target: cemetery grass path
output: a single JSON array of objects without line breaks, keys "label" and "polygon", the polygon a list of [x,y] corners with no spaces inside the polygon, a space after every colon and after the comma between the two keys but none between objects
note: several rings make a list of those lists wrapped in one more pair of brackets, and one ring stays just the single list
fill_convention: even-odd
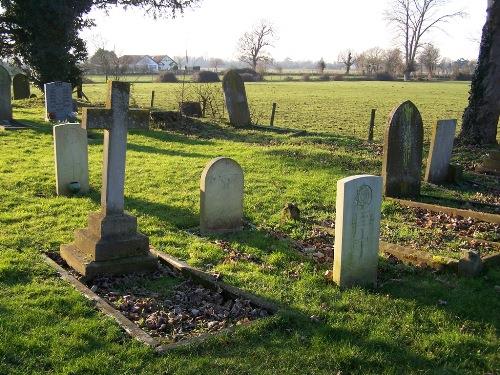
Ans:
[{"label": "cemetery grass path", "polygon": [[[138,217],[140,230],[147,234],[155,247],[210,272],[221,272],[226,282],[271,300],[284,307],[283,313],[237,330],[236,334],[214,338],[193,348],[176,350],[162,357],[129,338],[113,321],[94,310],[91,304],[58,277],[41,259],[40,252],[57,251],[60,244],[72,241],[74,229],[84,227],[88,213],[98,209],[103,136],[96,132],[89,150],[91,192],[86,198],[55,197],[51,127],[39,121],[43,109],[26,104],[16,105],[15,116],[35,122],[35,129],[14,133],[0,133],[0,228],[0,374],[49,373],[86,374],[169,374],[332,374],[341,373],[378,374],[385,373],[464,374],[500,372],[498,336],[500,303],[495,286],[500,284],[500,271],[496,269],[475,280],[461,279],[453,275],[438,275],[381,260],[380,288],[372,291],[358,288],[342,292],[324,281],[323,274],[327,268],[300,256],[289,243],[269,235],[270,229],[283,232],[296,239],[305,239],[310,235],[311,223],[333,218],[336,180],[355,173],[378,173],[381,159],[362,146],[358,139],[344,135],[320,135],[296,138],[259,132],[230,132],[228,128],[208,125],[201,138],[172,132],[153,131],[146,133],[134,132],[130,135],[127,157],[126,209]],[[200,173],[209,159],[222,155],[236,159],[245,171],[245,215],[258,229],[210,239],[196,238],[184,231],[198,225],[198,190]],[[302,222],[280,224],[280,209],[288,201],[296,202],[302,210]],[[219,238],[228,241],[233,251],[253,257],[231,261],[214,241]],[[395,209],[386,203],[384,209],[388,221]]]}]

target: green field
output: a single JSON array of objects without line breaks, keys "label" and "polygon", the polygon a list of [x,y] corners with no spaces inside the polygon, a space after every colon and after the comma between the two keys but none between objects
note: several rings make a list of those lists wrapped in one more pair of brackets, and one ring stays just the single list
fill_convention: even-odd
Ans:
[{"label": "green field", "polygon": [[[336,180],[347,176],[364,173],[379,174],[381,166],[380,143],[386,118],[393,107],[405,99],[413,99],[423,114],[427,137],[431,126],[440,118],[459,118],[466,104],[468,86],[464,83],[381,83],[365,82],[289,83],[247,83],[248,96],[254,113],[262,113],[260,123],[267,122],[272,102],[278,102],[277,126],[310,130],[312,134],[297,137],[269,132],[233,129],[224,123],[204,121],[177,131],[130,132],[127,156],[126,209],[138,217],[140,230],[149,236],[153,247],[180,258],[201,269],[222,274],[226,282],[281,304],[284,312],[191,348],[175,350],[161,357],[127,336],[111,319],[105,317],[42,262],[39,253],[58,251],[59,245],[73,240],[73,230],[85,226],[89,211],[98,210],[102,154],[102,134],[95,132],[89,150],[91,192],[88,196],[68,198],[55,196],[51,125],[44,123],[42,101],[15,101],[15,118],[33,122],[33,130],[0,133],[0,333],[0,374],[56,373],[77,374],[392,374],[491,374],[500,372],[498,329],[500,305],[496,285],[500,285],[500,271],[494,268],[478,279],[464,279],[451,274],[437,274],[381,259],[377,290],[356,289],[341,291],[322,277],[331,264],[319,264],[299,254],[289,241],[277,239],[273,232],[294,240],[315,241],[314,225],[335,219]],[[237,234],[202,239],[185,232],[198,225],[200,175],[207,162],[218,155],[236,159],[245,170],[245,218],[257,227]],[[460,257],[460,247],[453,235],[437,247],[432,240],[444,234],[437,228],[420,229],[411,224],[414,219],[397,205],[384,202],[382,235],[401,243],[413,242],[437,255]],[[174,110],[179,84],[135,83],[132,90],[133,103],[148,107],[151,90],[156,90],[156,107]],[[424,186],[424,192],[451,198],[498,199],[493,189],[466,184],[440,187]],[[479,160],[487,150],[459,149],[453,160],[466,166]],[[281,208],[289,201],[299,205],[303,218],[297,222],[281,222]],[[371,108],[377,108],[376,145],[364,143]],[[235,251],[253,256],[229,262],[222,248],[214,242],[223,237]],[[105,84],[84,85],[85,92],[93,102],[104,102]],[[309,319],[313,314],[319,317],[319,322]],[[483,234],[495,237],[495,230]]]}]

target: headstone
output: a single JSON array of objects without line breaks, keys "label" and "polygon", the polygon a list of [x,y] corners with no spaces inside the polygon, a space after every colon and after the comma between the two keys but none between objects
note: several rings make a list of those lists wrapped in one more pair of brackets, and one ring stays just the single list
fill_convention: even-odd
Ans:
[{"label": "headstone", "polygon": [[62,124],[53,127],[54,147],[56,182],[56,191],[58,195],[70,195],[75,192],[69,184],[78,183],[80,193],[86,193],[89,189],[88,162],[88,146],[87,131],[81,128],[80,124]]},{"label": "headstone", "polygon": [[[108,95],[105,109],[98,109],[90,108],[84,109],[82,119],[82,129],[104,129],[104,157],[102,179],[101,204],[101,211],[89,214],[88,227],[75,232],[75,241],[67,245],[61,245],[61,255],[68,264],[81,274],[88,278],[92,278],[99,275],[114,274],[121,274],[154,270],[157,266],[157,260],[149,252],[149,238],[137,231],[137,218],[124,212],[124,192],[127,137],[128,129],[135,128],[145,129],[147,125],[137,123],[138,116],[131,116],[129,109],[130,82],[108,82]],[[149,120],[149,111],[142,111],[148,114],[145,118]]]},{"label": "headstone", "polygon": [[11,80],[10,76],[8,72],[4,67],[0,66],[0,121],[8,121],[12,120],[11,90]]},{"label": "headstone", "polygon": [[335,237],[333,280],[342,288],[356,285],[363,286],[376,286],[379,244],[382,191],[382,178],[377,176],[361,175],[342,179],[337,182]]},{"label": "headstone", "polygon": [[443,183],[449,179],[449,167],[452,153],[457,121],[455,120],[442,120],[437,122],[433,129],[425,176],[425,181],[436,184]]},{"label": "headstone", "polygon": [[45,97],[46,119],[48,121],[66,121],[72,118],[73,109],[72,92],[72,88],[70,83],[62,82],[52,82],[44,85]]},{"label": "headstone", "polygon": [[220,233],[236,231],[242,229],[243,213],[244,175],[241,167],[237,162],[229,158],[220,157],[213,160],[207,164],[202,174],[200,184],[200,228],[202,233]]},{"label": "headstone", "polygon": [[250,125],[251,123],[250,113],[248,105],[244,82],[239,74],[234,70],[229,70],[224,76],[222,84],[223,88],[225,101],[229,116],[230,123],[234,126],[239,127],[244,127]]},{"label": "headstone", "polygon": [[26,75],[19,73],[20,74],[16,74],[13,78],[13,96],[14,100],[26,99],[30,98],[30,85],[28,77]]},{"label": "headstone", "polygon": [[402,198],[420,196],[423,141],[423,125],[421,116],[416,106],[410,101],[406,101],[393,110],[389,118],[388,125],[386,129],[384,141],[384,150],[382,171],[383,183],[383,191],[386,196]]},{"label": "headstone", "polygon": [[494,150],[496,151],[491,151],[488,155],[488,156],[476,169],[477,172],[482,173],[486,173],[494,175],[500,176],[500,150]]}]

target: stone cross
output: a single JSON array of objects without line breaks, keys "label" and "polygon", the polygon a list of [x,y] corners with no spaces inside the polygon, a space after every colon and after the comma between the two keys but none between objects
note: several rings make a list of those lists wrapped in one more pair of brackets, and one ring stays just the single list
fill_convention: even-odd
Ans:
[{"label": "stone cross", "polygon": [[361,175],[344,178],[337,183],[336,214],[333,279],[342,288],[356,285],[367,286],[372,286],[376,285],[378,258],[382,192],[382,178],[377,176]]},{"label": "stone cross", "polygon": [[124,194],[125,172],[127,137],[128,129],[148,129],[149,119],[149,110],[128,110],[129,103],[130,83],[114,81],[109,83],[108,95],[105,108],[84,108],[82,115],[82,129],[104,129],[104,161],[102,179],[101,206],[103,212],[107,214],[124,213]]},{"label": "stone cross", "polygon": [[149,253],[149,238],[137,231],[137,219],[124,211],[124,192],[127,137],[128,129],[139,128],[146,129],[149,119],[149,111],[130,111],[128,107],[130,88],[130,83],[122,82],[109,82],[106,108],[92,108],[84,109],[82,119],[82,129],[104,129],[104,155],[101,200],[101,211],[89,214],[88,227],[75,231],[75,240],[72,244],[61,245],[61,255],[67,263],[85,277],[92,278],[99,275],[120,274],[154,270],[157,266],[157,259]]},{"label": "stone cross", "polygon": [[243,171],[240,165],[235,161],[229,158],[221,157],[209,162],[203,171],[200,182],[200,229],[203,234],[208,233],[223,233],[241,230],[243,223],[243,210],[244,176]]},{"label": "stone cross", "polygon": [[11,90],[11,80],[10,75],[6,69],[0,66],[0,121],[6,121],[8,122],[12,120]]},{"label": "stone cross", "polygon": [[238,127],[244,127],[251,124],[251,118],[246,93],[244,82],[236,70],[230,70],[224,75],[222,83],[225,101],[231,125]]},{"label": "stone cross", "polygon": [[433,129],[425,176],[425,181],[430,183],[439,184],[445,182],[449,179],[449,167],[452,154],[457,120],[439,120]]},{"label": "stone cross", "polygon": [[423,148],[423,125],[420,113],[415,105],[410,101],[406,101],[394,109],[389,118],[388,124],[385,132],[383,162],[382,166],[383,188],[384,194],[389,197],[398,197],[402,198],[419,196],[421,185],[422,154]]}]

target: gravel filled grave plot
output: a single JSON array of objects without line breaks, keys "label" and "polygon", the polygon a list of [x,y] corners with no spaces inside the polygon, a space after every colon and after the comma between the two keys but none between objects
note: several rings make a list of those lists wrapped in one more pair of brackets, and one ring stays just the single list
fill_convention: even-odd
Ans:
[{"label": "gravel filled grave plot", "polygon": [[267,309],[257,306],[249,300],[244,298],[232,298],[220,288],[209,288],[184,277],[178,272],[159,262],[159,267],[156,272],[147,274],[133,274],[118,276],[103,276],[87,281],[74,271],[69,269],[63,260],[56,254],[48,254],[52,259],[65,268],[95,293],[104,299],[123,315],[151,336],[166,344],[180,342],[203,335],[216,332],[272,315]]}]

